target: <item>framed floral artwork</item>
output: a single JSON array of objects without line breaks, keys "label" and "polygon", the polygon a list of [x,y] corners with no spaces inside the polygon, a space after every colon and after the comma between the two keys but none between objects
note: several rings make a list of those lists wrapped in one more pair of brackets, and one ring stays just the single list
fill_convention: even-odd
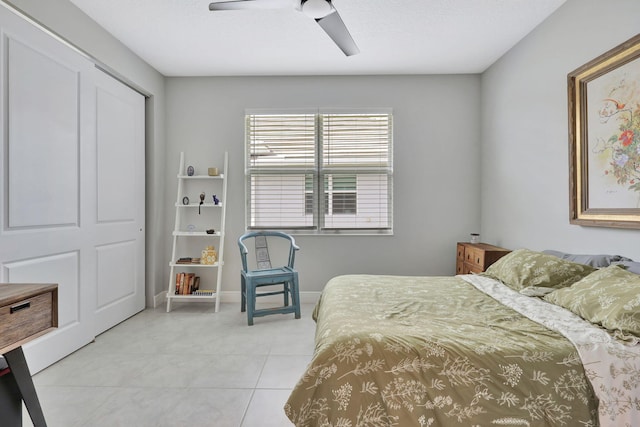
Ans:
[{"label": "framed floral artwork", "polygon": [[640,34],[568,74],[570,173],[570,222],[578,225],[630,228],[640,228]]}]

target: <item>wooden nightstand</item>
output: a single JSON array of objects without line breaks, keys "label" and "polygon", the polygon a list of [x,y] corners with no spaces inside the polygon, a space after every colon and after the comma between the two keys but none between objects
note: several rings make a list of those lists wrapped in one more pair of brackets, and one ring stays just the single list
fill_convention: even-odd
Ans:
[{"label": "wooden nightstand", "polygon": [[510,250],[503,248],[483,243],[477,243],[457,242],[456,274],[461,274],[480,273],[486,270],[492,264],[502,257],[510,252]]}]

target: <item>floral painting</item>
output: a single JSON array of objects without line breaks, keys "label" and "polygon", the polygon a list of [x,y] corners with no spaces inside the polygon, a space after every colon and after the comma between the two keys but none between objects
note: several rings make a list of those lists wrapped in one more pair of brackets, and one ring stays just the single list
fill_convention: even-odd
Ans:
[{"label": "floral painting", "polygon": [[568,74],[569,134],[570,162],[570,223],[580,225],[628,228],[640,228],[640,33]]},{"label": "floral painting", "polygon": [[588,112],[588,157],[589,207],[594,208],[640,208],[640,59],[636,59],[603,76],[589,82],[587,86]]}]

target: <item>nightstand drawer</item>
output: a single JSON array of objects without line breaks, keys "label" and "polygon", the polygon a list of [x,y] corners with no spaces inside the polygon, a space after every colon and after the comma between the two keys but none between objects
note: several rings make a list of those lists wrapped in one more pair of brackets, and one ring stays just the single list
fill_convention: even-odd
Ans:
[{"label": "nightstand drawer", "polygon": [[1,301],[0,312],[0,355],[5,353],[27,341],[57,326],[57,286],[48,289],[40,287],[36,292],[31,293],[27,291],[29,285],[11,285],[15,287],[25,286],[20,293],[13,298],[9,298]]},{"label": "nightstand drawer", "polygon": [[485,251],[482,249],[474,247],[467,247],[465,251],[465,262],[472,265],[476,266],[481,270],[485,269],[484,268]]}]

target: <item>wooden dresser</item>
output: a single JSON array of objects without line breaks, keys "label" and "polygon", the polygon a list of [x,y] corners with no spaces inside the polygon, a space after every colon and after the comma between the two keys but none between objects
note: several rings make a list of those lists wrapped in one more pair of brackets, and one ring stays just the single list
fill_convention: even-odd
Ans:
[{"label": "wooden dresser", "polygon": [[461,274],[480,273],[486,270],[492,264],[502,257],[510,252],[510,250],[484,243],[477,243],[457,242],[456,274]]}]

